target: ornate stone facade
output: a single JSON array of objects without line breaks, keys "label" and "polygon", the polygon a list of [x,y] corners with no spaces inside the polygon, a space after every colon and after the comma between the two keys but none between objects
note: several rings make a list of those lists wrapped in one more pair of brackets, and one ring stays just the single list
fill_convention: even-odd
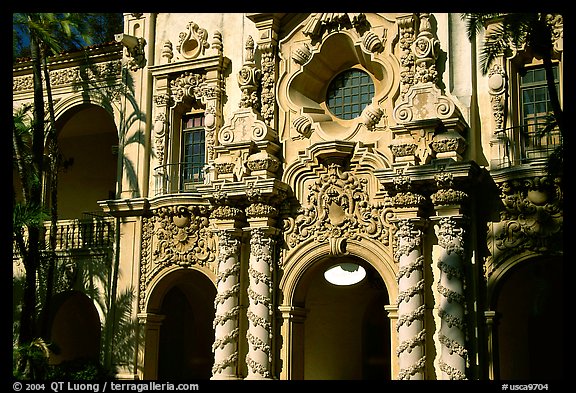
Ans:
[{"label": "ornate stone facade", "polygon": [[[511,315],[508,285],[530,288],[514,274],[534,262],[553,264],[563,260],[563,192],[561,175],[548,173],[545,160],[509,160],[503,168],[503,153],[512,155],[510,131],[519,107],[512,108],[519,61],[531,68],[541,65],[524,47],[500,56],[485,76],[457,66],[465,57],[477,62],[478,49],[461,39],[466,24],[458,15],[441,13],[161,14],[125,14],[125,32],[141,39],[139,53],[126,53],[116,44],[117,58],[108,58],[88,72],[81,65],[52,62],[51,76],[59,116],[83,101],[70,87],[91,79],[97,82],[90,90],[108,92],[122,80],[106,85],[107,77],[125,72],[135,80],[133,95],[124,100],[114,99],[114,116],[119,135],[117,197],[99,200],[103,210],[118,220],[116,245],[120,287],[134,293],[132,317],[140,321],[130,362],[121,365],[124,376],[144,379],[171,378],[166,363],[180,372],[208,379],[355,379],[376,377],[406,380],[443,379],[497,379],[506,373],[514,330],[501,313]],[[338,74],[351,69],[367,74],[374,94],[348,118],[336,116],[327,94]],[[186,152],[184,116],[197,115],[203,118],[202,172],[196,180],[183,185]],[[168,341],[162,334],[179,324],[186,327],[180,336],[183,364],[171,364],[163,354]],[[28,66],[15,66],[13,92],[15,103],[30,100],[32,81]],[[324,272],[335,266],[366,274],[362,282],[341,287],[325,280]],[[562,17],[552,15],[554,62],[562,68]],[[180,293],[189,315],[177,314],[172,291]],[[557,356],[558,352],[540,350],[534,357]],[[127,141],[142,141],[136,148]],[[554,334],[549,325],[543,334]]]}]

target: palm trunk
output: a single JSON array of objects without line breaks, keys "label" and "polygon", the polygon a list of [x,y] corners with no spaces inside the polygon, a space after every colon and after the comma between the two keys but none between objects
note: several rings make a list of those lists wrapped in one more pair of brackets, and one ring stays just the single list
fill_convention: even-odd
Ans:
[{"label": "palm trunk", "polygon": [[550,102],[558,128],[563,139],[564,132],[564,128],[563,111],[560,104],[558,92],[556,88],[556,84],[554,79],[553,68],[553,64],[550,55],[544,55],[543,58],[548,91],[550,96]]},{"label": "palm trunk", "polygon": [[[32,151],[32,174],[35,178],[31,186],[29,203],[33,206],[42,206],[42,189],[41,182],[43,171],[44,145],[44,106],[39,45],[37,38],[32,35],[30,44],[33,69],[34,103],[34,117]],[[41,230],[40,226],[30,225],[28,229],[28,250],[27,257],[23,258],[23,262],[25,269],[25,280],[22,309],[20,319],[19,342],[20,346],[31,343],[36,333],[36,283],[37,271],[39,267]],[[20,362],[18,366],[19,371],[24,371],[26,363]]]},{"label": "palm trunk", "polygon": [[49,73],[47,63],[47,55],[43,50],[42,62],[47,94],[48,105],[50,118],[50,126],[48,136],[50,163],[50,178],[49,182],[51,207],[51,220],[49,241],[48,266],[46,288],[46,295],[42,314],[41,329],[41,334],[44,339],[48,340],[51,307],[54,283],[54,275],[56,260],[56,239],[58,215],[57,195],[58,173],[59,159],[55,118],[52,97]]}]

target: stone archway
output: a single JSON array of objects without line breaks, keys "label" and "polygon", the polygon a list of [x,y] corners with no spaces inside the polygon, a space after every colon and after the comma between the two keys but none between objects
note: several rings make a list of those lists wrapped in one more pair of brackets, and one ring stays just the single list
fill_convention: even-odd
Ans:
[{"label": "stone archway", "polygon": [[89,360],[98,361],[100,352],[101,327],[101,323],[99,315],[93,301],[82,292],[74,291],[58,294],[55,300],[55,312],[52,320],[50,334],[51,341],[56,345],[55,349],[50,358],[50,363],[54,364],[58,364],[65,361],[82,360]]},{"label": "stone archway", "polygon": [[[395,275],[391,257],[376,243],[369,244],[353,241],[348,244],[348,253],[343,256],[330,256],[328,244],[321,245],[313,244],[303,247],[289,258],[280,286],[284,297],[284,305],[279,306],[285,320],[282,327],[283,347],[282,355],[284,367],[280,378],[293,379],[392,379],[398,364],[395,359],[396,324],[394,308],[389,305],[395,303],[398,288],[394,285]],[[357,263],[366,270],[366,278],[357,284],[339,287],[326,281],[324,273],[328,267],[341,262]]]},{"label": "stone archway", "polygon": [[563,324],[560,317],[564,314],[563,301],[564,294],[563,283],[563,257],[534,257],[508,267],[506,273],[501,276],[494,294],[493,309],[496,313],[495,323],[496,379],[517,380],[535,379],[546,380],[563,378],[564,364],[562,339],[563,335]]},{"label": "stone archway", "polygon": [[213,357],[212,346],[214,339],[213,321],[214,317],[214,301],[216,294],[216,288],[212,280],[199,269],[180,269],[172,270],[156,281],[148,301],[147,313],[139,316],[145,326],[144,349],[144,379],[174,380],[183,379],[209,379],[212,374]]},{"label": "stone archway", "polygon": [[[301,285],[297,291],[298,300],[306,310],[303,335],[295,339],[302,340],[304,362],[303,365],[304,379],[343,379],[350,380],[376,378],[390,379],[390,327],[384,306],[388,304],[388,295],[382,280],[374,269],[368,264],[356,257],[328,257],[308,269]],[[367,275],[361,282],[351,285],[333,285],[324,278],[324,271],[334,263],[344,263],[364,265]]]},{"label": "stone archway", "polygon": [[57,121],[59,133],[58,138],[59,149],[62,156],[62,167],[59,172],[58,181],[58,214],[61,219],[81,218],[83,213],[101,212],[97,200],[115,199],[118,168],[118,147],[119,141],[117,128],[111,114],[101,106],[93,103],[78,103],[59,114]]}]

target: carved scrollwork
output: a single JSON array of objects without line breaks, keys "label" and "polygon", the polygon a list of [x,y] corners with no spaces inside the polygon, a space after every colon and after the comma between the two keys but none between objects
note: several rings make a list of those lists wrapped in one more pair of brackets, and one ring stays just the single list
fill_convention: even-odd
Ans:
[{"label": "carved scrollwork", "polygon": [[[289,247],[294,247],[301,242],[313,238],[319,242],[323,242],[338,238],[355,239],[357,240],[364,236],[379,240],[388,245],[388,228],[385,224],[385,216],[388,211],[381,205],[374,205],[369,202],[366,187],[367,180],[355,176],[349,172],[343,172],[341,167],[336,164],[330,164],[327,173],[321,176],[309,187],[310,193],[307,199],[308,205],[300,209],[297,216],[291,224],[291,228],[286,238]],[[334,244],[335,249],[341,249],[344,244]]]},{"label": "carved scrollwork", "polygon": [[185,59],[193,59],[204,54],[205,50],[211,46],[207,41],[208,35],[207,30],[198,26],[199,25],[192,21],[188,23],[186,31],[179,33],[179,39],[178,50]]},{"label": "carved scrollwork", "polygon": [[503,182],[499,187],[504,208],[501,212],[501,222],[495,234],[497,248],[503,250],[515,248],[521,248],[538,252],[554,252],[562,249],[563,215],[563,197],[560,185],[560,180],[544,176]]},{"label": "carved scrollwork", "polygon": [[143,219],[143,229],[142,240],[140,285],[141,289],[140,302],[140,311],[145,310],[145,295],[149,282],[165,267],[176,265],[183,267],[194,265],[206,266],[214,272],[215,268],[212,263],[215,259],[216,242],[209,228],[208,208],[200,206],[190,206],[176,205],[152,210],[152,215]]},{"label": "carved scrollwork", "polygon": [[170,82],[171,95],[172,101],[172,107],[179,103],[183,102],[185,98],[189,97],[197,100],[201,100],[204,93],[202,88],[205,82],[205,75],[203,74],[188,72],[184,72],[175,79]]},{"label": "carved scrollwork", "polygon": [[162,207],[153,211],[152,221],[154,228],[153,232],[154,242],[152,256],[154,263],[161,265],[169,263],[184,266],[195,264],[203,265],[214,260],[214,242],[208,227],[209,222],[206,209],[202,208],[183,206]]}]

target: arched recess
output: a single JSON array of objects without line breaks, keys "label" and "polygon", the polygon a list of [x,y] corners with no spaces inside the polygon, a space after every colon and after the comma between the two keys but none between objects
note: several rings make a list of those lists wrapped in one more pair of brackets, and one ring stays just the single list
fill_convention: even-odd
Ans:
[{"label": "arched recess", "polygon": [[502,264],[498,270],[494,272],[489,282],[488,291],[490,309],[495,311],[494,326],[491,352],[494,365],[494,379],[511,380],[551,380],[563,378],[564,357],[563,326],[562,316],[564,312],[563,256],[543,256],[531,253],[526,253]]},{"label": "arched recess", "polygon": [[83,293],[78,291],[71,291],[58,294],[54,300],[54,311],[52,321],[50,325],[50,337],[55,346],[49,360],[51,364],[59,364],[64,361],[83,360],[87,360],[98,361],[100,352],[101,324],[98,311],[91,299]]},{"label": "arched recess", "polygon": [[55,108],[58,144],[62,166],[58,175],[58,215],[60,219],[82,218],[83,213],[97,212],[101,210],[96,201],[115,198],[117,182],[118,162],[118,130],[112,114],[103,106],[78,98],[72,101],[68,101]]},{"label": "arched recess", "polygon": [[145,329],[144,346],[144,379],[210,379],[213,362],[212,344],[214,339],[213,321],[214,317],[214,301],[216,294],[215,278],[202,268],[177,268],[168,269],[149,284],[150,291],[147,301],[146,314],[139,316],[143,319]]},{"label": "arched recess", "polygon": [[[330,245],[311,242],[304,244],[287,258],[279,285],[282,296],[280,310],[283,314],[281,356],[284,369],[281,373],[281,378],[294,379],[388,379],[394,377],[395,363],[396,320],[387,311],[389,304],[395,304],[397,295],[396,274],[392,256],[381,243],[364,239],[360,241],[352,240],[347,245],[346,254],[341,256],[330,256]],[[338,287],[325,281],[323,274],[326,268],[341,262],[351,262],[364,266],[368,276],[360,283],[347,287]]]}]

